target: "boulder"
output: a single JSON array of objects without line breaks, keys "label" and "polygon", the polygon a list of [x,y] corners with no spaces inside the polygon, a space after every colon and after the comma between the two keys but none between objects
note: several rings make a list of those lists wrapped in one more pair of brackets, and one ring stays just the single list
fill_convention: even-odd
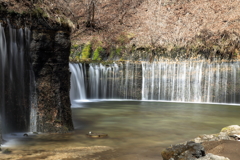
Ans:
[{"label": "boulder", "polygon": [[194,139],[193,141],[197,143],[200,143],[208,141],[212,141],[229,140],[240,140],[240,126],[238,125],[231,125],[223,128],[222,128],[221,132],[217,134],[205,135],[206,134],[202,135],[201,135]]},{"label": "boulder", "polygon": [[200,143],[204,142],[215,141],[227,140],[240,141],[240,126],[238,125],[232,125],[223,128],[220,133],[216,134],[207,135],[203,135],[199,136],[193,140],[182,144],[173,145],[163,150],[161,153],[163,160],[230,160],[229,158],[212,154],[212,153],[205,154],[205,150],[202,144]]},{"label": "boulder", "polygon": [[201,144],[193,142],[194,141],[188,141],[187,143],[183,144],[177,144],[165,149],[161,152],[162,158],[163,156],[163,160],[196,160],[194,159],[199,158],[205,156],[205,152],[204,148]]},{"label": "boulder", "polygon": [[219,133],[224,133],[230,135],[240,135],[240,126],[238,125],[232,125],[222,128],[221,132]]}]

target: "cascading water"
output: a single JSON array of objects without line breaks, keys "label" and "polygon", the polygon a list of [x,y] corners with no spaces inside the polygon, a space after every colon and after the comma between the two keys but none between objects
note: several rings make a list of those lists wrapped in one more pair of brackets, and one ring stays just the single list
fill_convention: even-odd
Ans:
[{"label": "cascading water", "polygon": [[10,24],[5,28],[0,24],[0,77],[0,94],[1,98],[0,99],[2,122],[2,127],[4,130],[4,132],[8,132],[25,131],[29,130],[29,118],[30,111],[29,107],[30,105],[30,101],[29,97],[31,85],[28,85],[31,83],[30,76],[30,65],[28,61],[28,51],[30,39],[30,33],[29,29],[16,29],[12,28]]},{"label": "cascading water", "polygon": [[148,63],[146,62],[142,63],[143,74],[142,93],[142,100],[166,100],[171,101],[194,102],[205,102],[228,103],[239,103],[240,101],[235,98],[239,96],[236,91],[240,89],[239,84],[236,80],[240,78],[240,73],[236,73],[239,69],[240,64],[239,62],[229,63],[210,63],[203,61],[191,62],[193,61],[186,61],[182,62],[160,62]]},{"label": "cascading water", "polygon": [[[72,73],[71,76],[71,87],[70,94],[71,102],[74,103],[74,99],[75,100],[79,99],[84,100],[86,99],[86,95],[84,75],[85,72],[84,72],[82,64],[78,64],[74,63],[76,64],[71,64],[69,65],[71,73]],[[83,86],[85,87],[82,87]]]},{"label": "cascading water", "polygon": [[[81,69],[77,71],[77,67],[72,73],[75,79],[72,83],[72,87],[71,91],[78,92],[75,90],[81,90],[86,95],[85,99],[130,99],[153,100],[180,101],[183,102],[200,102],[223,103],[240,103],[239,97],[240,83],[238,80],[240,77],[239,66],[240,68],[240,62],[230,62],[212,63],[202,60],[197,61],[171,61],[173,62],[165,61],[160,61],[151,63],[149,62],[141,62],[141,64],[127,62],[123,64],[113,64],[105,66],[101,64],[91,64],[87,65],[77,64],[70,64],[70,69],[79,65]],[[77,95],[71,94],[72,99],[81,99],[81,96],[75,97]],[[84,72],[82,73],[76,73],[78,72]],[[81,76],[75,74],[81,74]]]},{"label": "cascading water", "polygon": [[135,99],[136,94],[136,90],[140,91],[137,85],[140,82],[138,78],[139,73],[138,72],[138,67],[140,67],[140,63],[139,65],[127,63],[125,64],[118,64],[114,63],[106,66],[101,64],[89,64],[88,66],[74,63],[70,63],[70,71],[72,72],[71,79],[71,85],[70,96],[72,104],[77,100],[94,99]]},{"label": "cascading water", "polygon": [[5,120],[5,114],[2,114],[3,113],[5,113],[5,107],[4,109],[5,103],[5,95],[4,91],[5,89],[3,81],[4,82],[5,69],[6,55],[6,40],[5,36],[4,29],[0,23],[0,63],[1,61],[0,66],[0,76],[1,74],[0,81],[1,79],[0,84],[0,103],[1,101],[0,105],[1,105],[0,107],[1,111],[1,128],[4,128]]}]

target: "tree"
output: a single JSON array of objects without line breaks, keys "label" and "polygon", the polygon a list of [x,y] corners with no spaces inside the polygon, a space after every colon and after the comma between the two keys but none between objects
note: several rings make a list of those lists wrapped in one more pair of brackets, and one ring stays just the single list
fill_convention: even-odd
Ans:
[{"label": "tree", "polygon": [[87,7],[87,18],[86,27],[89,27],[94,28],[95,26],[95,17],[96,5],[98,1],[96,0],[88,0]]}]

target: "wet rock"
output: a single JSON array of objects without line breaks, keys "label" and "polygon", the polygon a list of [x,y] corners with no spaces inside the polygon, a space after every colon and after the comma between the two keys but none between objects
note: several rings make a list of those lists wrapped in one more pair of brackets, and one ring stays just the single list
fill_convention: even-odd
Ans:
[{"label": "wet rock", "polygon": [[28,137],[28,134],[24,133],[26,134],[23,134],[24,137]]},{"label": "wet rock", "polygon": [[2,131],[1,126],[2,124],[1,119],[1,115],[0,117],[0,144],[2,144]]},{"label": "wet rock", "polygon": [[240,135],[235,135],[237,134],[233,135],[231,135],[229,136],[235,139],[235,140],[240,141]]},{"label": "wet rock", "polygon": [[205,156],[205,152],[204,148],[201,144],[193,142],[194,141],[190,141],[184,144],[177,144],[165,149],[165,150],[162,151],[161,154],[163,158],[163,160],[196,160],[194,159],[199,158]]},{"label": "wet rock", "polygon": [[198,159],[199,160],[229,160],[231,159],[221,156],[219,156],[209,153],[207,155]]}]

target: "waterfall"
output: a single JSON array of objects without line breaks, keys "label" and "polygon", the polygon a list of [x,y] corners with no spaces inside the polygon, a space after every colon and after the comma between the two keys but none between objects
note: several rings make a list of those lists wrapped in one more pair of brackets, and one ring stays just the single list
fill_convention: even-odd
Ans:
[{"label": "waterfall", "polygon": [[30,32],[28,28],[22,29],[13,29],[8,22],[8,27],[3,27],[0,23],[0,62],[1,60],[0,69],[0,99],[2,122],[2,127],[4,132],[9,132],[24,131],[29,130],[30,98],[29,96],[30,94],[30,73],[29,75],[30,64],[28,61],[28,53],[30,38]]},{"label": "waterfall", "polygon": [[83,65],[81,64],[72,64],[70,63],[69,65],[71,73],[71,81],[70,98],[72,103],[74,103],[74,100],[84,100],[86,99],[86,95],[84,75]]},{"label": "waterfall", "polygon": [[[240,77],[240,73],[236,74],[239,69],[240,62],[229,63],[225,62],[219,63],[211,63],[204,61],[200,61],[194,62],[190,61],[176,62],[156,62],[152,63],[144,62],[142,64],[143,73],[142,78],[142,100],[148,100],[152,99],[157,100],[178,101],[187,102],[201,102],[224,103],[239,103],[240,101],[237,101],[237,96],[239,96],[236,91],[240,89],[240,85],[237,81]],[[154,77],[158,77],[157,79]]]},{"label": "waterfall", "polygon": [[5,114],[2,113],[5,113],[5,107],[4,109],[5,103],[5,91],[4,93],[5,89],[4,80],[5,70],[6,54],[6,48],[7,48],[6,44],[6,40],[5,36],[4,29],[1,24],[0,22],[0,63],[1,61],[0,66],[0,100],[1,104],[0,102],[1,107],[0,105],[1,113],[0,111],[1,115],[1,121],[0,119],[1,127],[2,128],[6,128],[4,127],[5,121]]},{"label": "waterfall", "polygon": [[99,64],[90,64],[86,66],[82,64],[70,63],[71,79],[71,88],[70,93],[71,103],[74,104],[76,100],[96,99],[135,99],[136,94],[136,90],[140,90],[137,85],[139,80],[138,79],[138,67],[141,65],[138,65],[127,62],[128,63],[122,64],[123,63],[117,64],[115,63],[107,65]]},{"label": "waterfall", "polygon": [[71,95],[72,99],[127,99],[150,100],[178,101],[185,102],[200,102],[223,103],[240,103],[239,95],[240,87],[240,71],[239,73],[240,62],[209,62],[205,60],[194,61],[188,60],[190,61],[157,61],[150,63],[151,62],[132,63],[128,61],[124,63],[115,63],[107,65],[99,64],[92,64],[86,65],[70,63],[70,66],[72,74],[72,82]]}]

